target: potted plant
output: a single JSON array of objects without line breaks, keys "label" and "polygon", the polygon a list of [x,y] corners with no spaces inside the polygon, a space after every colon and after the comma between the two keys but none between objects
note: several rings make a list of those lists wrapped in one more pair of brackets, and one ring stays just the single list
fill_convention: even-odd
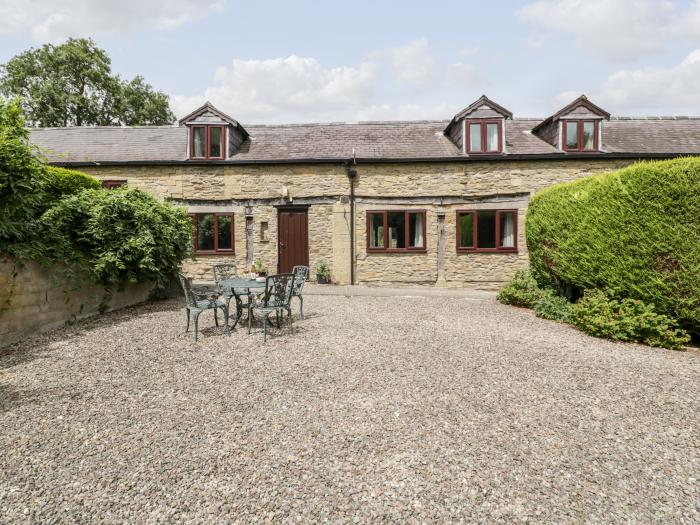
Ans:
[{"label": "potted plant", "polygon": [[329,266],[325,260],[320,260],[315,267],[316,275],[318,284],[328,284],[330,281],[331,274]]},{"label": "potted plant", "polygon": [[267,273],[265,263],[262,258],[257,258],[253,264],[251,271],[255,273],[259,277],[266,277]]}]

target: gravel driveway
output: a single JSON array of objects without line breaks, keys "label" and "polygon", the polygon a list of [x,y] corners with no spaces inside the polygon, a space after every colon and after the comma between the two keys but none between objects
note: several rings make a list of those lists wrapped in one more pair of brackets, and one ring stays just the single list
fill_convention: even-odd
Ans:
[{"label": "gravel driveway", "polygon": [[169,522],[227,523],[232,521],[429,522],[433,521],[565,523],[699,523],[700,515],[700,355],[597,340],[565,326],[535,318],[530,312],[499,305],[490,297],[355,297],[309,296],[306,320],[296,322],[296,336],[278,330],[263,348],[261,333],[238,330],[228,339],[213,329],[211,312],[203,314],[204,335],[196,346],[184,333],[179,301],[156,302],[117,312],[0,351],[0,523]]}]

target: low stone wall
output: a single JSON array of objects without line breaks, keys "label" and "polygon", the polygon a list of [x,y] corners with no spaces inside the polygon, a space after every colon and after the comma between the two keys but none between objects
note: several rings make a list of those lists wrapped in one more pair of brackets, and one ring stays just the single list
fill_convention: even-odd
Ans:
[{"label": "low stone wall", "polygon": [[[47,269],[34,262],[20,266],[8,259],[0,259],[0,347],[14,343],[31,334],[59,327],[69,321],[97,314],[106,294],[104,287],[85,282],[77,289],[62,285],[61,274],[57,269]],[[114,290],[108,303],[110,311],[145,301],[154,287],[153,282],[134,285],[127,285],[123,291]]]}]

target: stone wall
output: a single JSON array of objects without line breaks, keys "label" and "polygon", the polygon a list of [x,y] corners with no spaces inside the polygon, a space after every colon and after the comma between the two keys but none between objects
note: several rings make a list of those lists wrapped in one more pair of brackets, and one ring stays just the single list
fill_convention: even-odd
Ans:
[{"label": "stone wall", "polygon": [[[356,181],[355,260],[356,282],[378,285],[435,285],[440,275],[440,285],[495,288],[528,263],[525,236],[525,217],[530,195],[544,187],[627,166],[631,161],[596,159],[550,160],[447,163],[394,163],[358,164]],[[277,270],[277,207],[281,205],[308,205],[309,262],[312,269],[322,259],[328,261],[335,282],[348,283],[350,279],[349,183],[344,166],[337,164],[266,165],[114,167],[90,167],[82,170],[102,179],[125,179],[130,186],[141,188],[163,199],[171,199],[193,211],[230,211],[235,215],[235,255],[201,255],[183,264],[183,270],[198,280],[212,280],[211,265],[217,262],[235,261],[241,273],[247,271],[246,208],[253,214],[253,259],[262,258],[270,271]],[[457,253],[455,211],[459,209],[518,209],[518,254],[483,253]],[[427,249],[425,253],[403,254],[368,253],[366,249],[366,213],[367,209],[425,209],[427,221]],[[440,214],[444,214],[444,256],[438,257]],[[268,236],[262,236],[264,222]]]},{"label": "stone wall", "polygon": [[[63,325],[68,321],[97,314],[106,294],[104,287],[85,282],[77,289],[58,285],[61,281],[60,269],[47,269],[34,262],[17,267],[11,259],[0,259],[0,347],[11,344],[35,332],[49,330]],[[110,309],[117,309],[145,301],[153,288],[152,282],[136,285],[128,285],[124,291],[114,291],[109,303]]]}]

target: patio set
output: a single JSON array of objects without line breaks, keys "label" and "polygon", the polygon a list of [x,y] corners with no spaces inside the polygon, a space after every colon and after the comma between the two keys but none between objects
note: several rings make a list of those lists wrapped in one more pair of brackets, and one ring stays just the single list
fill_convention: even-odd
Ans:
[{"label": "patio set", "polygon": [[[241,320],[245,311],[247,316],[248,334],[250,334],[253,320],[257,314],[262,323],[264,342],[267,338],[267,330],[270,318],[274,314],[277,327],[280,328],[285,312],[292,335],[294,331],[291,304],[292,298],[298,298],[300,305],[300,316],[303,321],[303,288],[309,274],[309,268],[305,266],[295,266],[290,273],[267,276],[262,280],[238,276],[235,264],[217,264],[212,267],[216,284],[214,289],[192,285],[191,280],[182,274],[178,274],[184,292],[186,303],[185,308],[187,316],[186,332],[190,332],[190,320],[194,322],[193,339],[197,342],[199,329],[198,325],[199,315],[205,310],[214,310],[215,325],[219,327],[218,310],[222,311],[224,318],[224,332],[229,336]],[[229,325],[231,311],[230,306],[231,300],[235,301],[235,320],[232,326]]]}]

